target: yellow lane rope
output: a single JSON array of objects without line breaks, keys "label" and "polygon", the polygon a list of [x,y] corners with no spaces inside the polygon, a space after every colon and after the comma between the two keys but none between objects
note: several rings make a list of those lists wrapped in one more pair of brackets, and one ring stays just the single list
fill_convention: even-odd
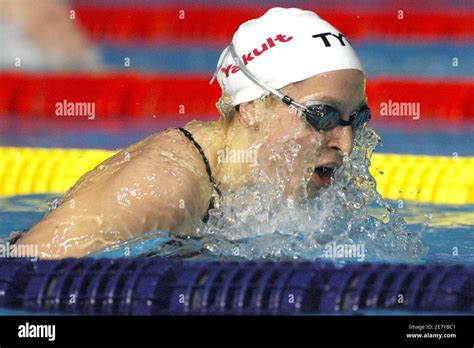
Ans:
[{"label": "yellow lane rope", "polygon": [[[460,157],[456,158],[446,157],[424,156],[389,154],[373,154],[370,170],[377,182],[377,189],[385,198],[397,200],[407,200],[445,204],[474,204],[474,157]],[[39,193],[63,193],[76,182],[79,177],[96,166],[104,160],[116,153],[115,151],[92,149],[58,149],[7,147],[0,147],[0,196]]]}]

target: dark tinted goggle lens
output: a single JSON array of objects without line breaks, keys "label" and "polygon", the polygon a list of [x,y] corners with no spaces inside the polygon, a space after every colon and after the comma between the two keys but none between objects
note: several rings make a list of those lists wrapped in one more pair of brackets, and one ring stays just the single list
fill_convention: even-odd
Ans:
[{"label": "dark tinted goggle lens", "polygon": [[371,113],[370,109],[366,106],[365,106],[359,110],[352,115],[351,116],[350,121],[353,129],[356,129],[362,126],[366,123],[371,119]]},{"label": "dark tinted goggle lens", "polygon": [[356,129],[369,121],[371,117],[370,110],[368,107],[364,107],[352,114],[349,121],[346,121],[341,118],[339,110],[332,106],[324,104],[318,104],[305,107],[308,109],[302,111],[303,115],[308,123],[310,125],[317,130],[328,130],[340,125],[346,126],[351,125],[353,129]]}]

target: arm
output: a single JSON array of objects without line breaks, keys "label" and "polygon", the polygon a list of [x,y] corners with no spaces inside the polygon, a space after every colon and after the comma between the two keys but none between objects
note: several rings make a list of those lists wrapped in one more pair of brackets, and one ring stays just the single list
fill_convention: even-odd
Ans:
[{"label": "arm", "polygon": [[39,257],[51,258],[78,257],[122,239],[126,239],[141,233],[159,229],[181,234],[191,233],[194,225],[205,215],[211,191],[207,176],[194,152],[189,150],[187,141],[171,130],[156,136],[151,136],[140,142],[129,147],[107,160],[85,175],[69,190],[60,206],[46,216],[31,228],[29,232],[18,241],[19,244],[38,244]]}]

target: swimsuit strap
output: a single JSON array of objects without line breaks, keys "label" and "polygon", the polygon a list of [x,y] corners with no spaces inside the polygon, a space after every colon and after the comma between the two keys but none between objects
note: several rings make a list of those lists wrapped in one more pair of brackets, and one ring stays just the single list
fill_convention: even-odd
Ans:
[{"label": "swimsuit strap", "polygon": [[[190,132],[185,129],[181,127],[177,129],[182,132],[193,144],[199,152],[204,162],[209,179],[215,191],[221,196],[221,192],[215,179],[212,174],[211,168],[208,160],[204,153],[202,148],[195,140]],[[209,210],[214,208],[215,203],[215,199],[214,195],[212,195],[206,216],[202,219],[205,224],[209,218]]]}]

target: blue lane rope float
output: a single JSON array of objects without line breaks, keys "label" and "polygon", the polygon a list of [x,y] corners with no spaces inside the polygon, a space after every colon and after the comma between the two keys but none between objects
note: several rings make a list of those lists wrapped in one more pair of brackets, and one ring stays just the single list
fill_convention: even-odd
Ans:
[{"label": "blue lane rope float", "polygon": [[294,314],[345,313],[363,310],[402,310],[426,313],[439,312],[474,313],[474,267],[463,265],[405,265],[360,263],[340,267],[324,262],[192,262],[180,260],[151,258],[109,259],[76,259],[32,261],[24,259],[0,259],[0,307],[38,312],[52,312],[68,314],[101,315],[286,315]]}]

